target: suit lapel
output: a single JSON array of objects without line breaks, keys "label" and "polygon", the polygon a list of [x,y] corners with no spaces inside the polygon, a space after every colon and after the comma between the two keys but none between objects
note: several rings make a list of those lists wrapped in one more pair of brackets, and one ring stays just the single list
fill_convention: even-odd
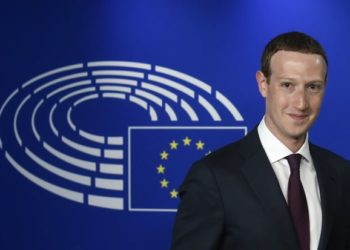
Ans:
[{"label": "suit lapel", "polygon": [[335,208],[336,204],[335,197],[336,192],[337,194],[336,185],[336,174],[334,169],[327,164],[327,159],[314,145],[310,144],[310,149],[311,153],[314,163],[317,175],[319,186],[321,199],[322,215],[322,228],[319,246],[319,250],[326,249],[333,223],[334,219],[333,215],[336,213]]},{"label": "suit lapel", "polygon": [[280,238],[283,239],[285,245],[285,249],[298,249],[298,243],[290,217],[287,204],[280,188],[278,181],[260,142],[256,128],[242,141],[241,148],[241,153],[246,160],[244,165],[240,168],[249,184],[254,191],[267,213],[266,214],[271,217],[271,221],[275,224],[276,233],[280,234]]}]

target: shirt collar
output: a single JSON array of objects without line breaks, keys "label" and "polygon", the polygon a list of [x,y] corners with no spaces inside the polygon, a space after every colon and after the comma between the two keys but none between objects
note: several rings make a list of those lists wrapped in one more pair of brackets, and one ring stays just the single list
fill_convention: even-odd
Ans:
[{"label": "shirt collar", "polygon": [[[266,125],[265,120],[265,116],[261,121],[258,127],[258,132],[260,140],[270,162],[270,163],[274,163],[280,160],[293,153],[290,149],[285,146],[269,129]],[[296,152],[302,155],[304,159],[308,162],[311,162],[311,156],[309,148],[308,135],[307,133],[304,144],[303,143],[302,147]]]}]

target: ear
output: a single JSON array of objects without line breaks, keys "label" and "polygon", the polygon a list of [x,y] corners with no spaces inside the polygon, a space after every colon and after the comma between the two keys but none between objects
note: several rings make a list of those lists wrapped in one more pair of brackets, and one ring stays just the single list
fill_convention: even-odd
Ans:
[{"label": "ear", "polygon": [[266,77],[264,75],[261,71],[257,71],[256,74],[256,79],[258,84],[259,90],[262,96],[265,97],[267,96],[267,91],[268,85]]}]

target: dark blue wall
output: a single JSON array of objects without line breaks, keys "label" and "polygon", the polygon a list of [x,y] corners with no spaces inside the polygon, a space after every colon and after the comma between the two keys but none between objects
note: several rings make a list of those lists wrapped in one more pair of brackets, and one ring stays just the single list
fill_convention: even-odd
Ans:
[{"label": "dark blue wall", "polygon": [[[151,206],[175,208],[178,200],[161,197],[169,194],[159,186],[156,168],[162,161],[158,155],[172,139],[178,141],[184,154],[169,150],[173,165],[179,166],[179,173],[166,176],[178,186],[191,161],[206,153],[195,148],[194,143],[205,139],[207,150],[212,149],[244,135],[244,130],[219,133],[214,129],[204,133],[187,129],[191,126],[209,126],[214,127],[233,126],[246,127],[249,131],[260,121],[264,111],[264,101],[259,94],[255,80],[255,73],[259,68],[260,55],[266,42],[279,33],[294,30],[305,32],[315,37],[324,45],[329,57],[329,80],[320,117],[310,132],[311,141],[337,152],[344,157],[350,158],[349,106],[348,102],[350,89],[348,78],[350,59],[349,2],[344,0],[276,1],[271,0],[237,1],[142,1],[131,0],[127,1],[12,1],[0,4],[0,28],[1,32],[0,49],[0,103],[4,108],[0,120],[0,137],[2,141],[0,153],[0,249],[7,249],[169,249],[171,229],[175,213],[170,211],[132,211],[130,204],[132,192],[139,190],[140,204],[152,201]],[[61,73],[35,82],[32,87],[23,87],[24,83],[36,76],[57,68],[81,63],[91,79],[93,75],[86,63],[95,61],[128,61],[149,64],[153,73],[157,65],[178,71],[199,79],[213,88],[211,95],[193,87],[197,94],[207,98],[223,117],[221,121],[213,121],[207,113],[198,110],[199,121],[193,121],[185,114],[179,114],[177,122],[171,122],[163,116],[152,122],[142,108],[116,99],[96,99],[73,109],[73,117],[80,128],[102,134],[124,136],[123,157],[124,174],[116,178],[123,181],[123,189],[115,192],[94,188],[97,181],[94,175],[91,186],[86,187],[63,180],[43,169],[25,153],[26,147],[36,151],[41,157],[59,168],[81,174],[89,171],[72,167],[69,163],[59,160],[42,147],[45,140],[80,158],[83,154],[64,145],[60,139],[63,134],[73,138],[78,135],[67,126],[66,116],[59,113],[64,104],[58,106],[54,124],[59,127],[60,136],[54,135],[48,125],[50,107],[59,101],[32,91],[46,83],[65,75]],[[39,186],[15,167],[7,152],[21,167],[42,180],[86,194],[93,193],[124,198],[123,209],[108,209],[88,205],[87,195],[82,203],[59,197]],[[216,90],[223,94],[233,103],[244,119],[240,121],[233,118],[214,96]],[[16,140],[13,125],[16,110],[24,98],[31,93],[33,103],[22,109],[18,119],[18,124],[23,142],[22,147]],[[145,126],[188,127],[175,132],[168,128],[163,135],[159,128],[154,134],[128,132],[129,126]],[[37,124],[41,137],[39,141],[33,135],[30,125],[31,113],[41,98],[48,107],[40,109],[37,119]],[[187,134],[193,139],[191,152],[187,152],[181,141]],[[5,101],[17,88],[19,92],[4,106]],[[135,178],[137,186],[132,186],[132,173]],[[96,159],[90,155],[84,159],[91,160]],[[101,163],[101,157],[95,161]],[[156,178],[149,184],[150,178]],[[108,147],[104,144],[102,150]]]}]

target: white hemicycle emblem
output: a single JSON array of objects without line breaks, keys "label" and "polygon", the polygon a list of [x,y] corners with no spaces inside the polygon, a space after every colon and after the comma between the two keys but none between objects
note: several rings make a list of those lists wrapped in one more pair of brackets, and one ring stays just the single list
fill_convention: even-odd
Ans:
[{"label": "white hemicycle emblem", "polygon": [[[148,118],[146,124],[172,124],[193,123],[205,121],[218,124],[223,121],[243,122],[243,117],[233,104],[220,92],[212,89],[210,85],[184,73],[167,68],[144,63],[121,61],[98,61],[71,65],[55,69],[36,76],[23,84],[12,92],[3,103],[0,110],[0,122],[2,126],[0,137],[0,147],[9,163],[20,173],[30,181],[50,192],[62,197],[76,202],[104,208],[124,210],[128,193],[125,175],[127,174],[128,126],[138,125],[126,116],[118,118],[125,127],[115,129],[114,133],[106,132],[102,129],[95,131],[87,126],[86,121],[81,122],[79,113],[82,106],[90,102],[103,102],[107,100],[114,100],[125,105],[136,105],[139,110],[143,110]],[[84,116],[94,121],[96,114],[91,113]]]}]

